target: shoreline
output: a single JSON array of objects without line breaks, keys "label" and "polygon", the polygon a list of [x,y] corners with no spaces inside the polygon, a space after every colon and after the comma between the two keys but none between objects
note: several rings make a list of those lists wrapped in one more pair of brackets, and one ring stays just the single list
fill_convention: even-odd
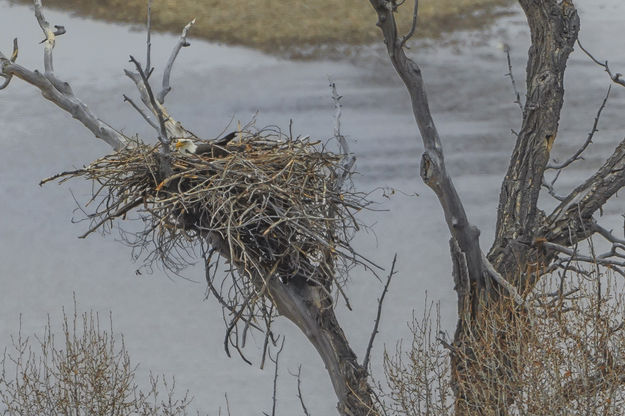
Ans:
[{"label": "shoreline", "polygon": [[[156,31],[179,34],[184,25],[194,18],[196,22],[191,32],[191,37],[230,45],[250,47],[271,54],[297,59],[306,59],[328,56],[328,51],[336,50],[338,45],[358,46],[370,44],[382,38],[375,24],[375,13],[366,0],[344,0],[338,4],[332,0],[316,0],[312,2],[298,2],[286,7],[278,0],[231,0],[227,8],[220,5],[219,0],[181,0],[174,2],[167,0],[154,0],[152,6],[152,28]],[[446,33],[487,27],[499,17],[509,14],[510,0],[422,0],[420,7],[416,39],[439,39]],[[106,1],[90,0],[60,0],[53,3],[44,1],[44,7],[69,12],[76,15],[112,22],[130,24],[144,29],[147,11],[147,0],[110,0]],[[398,24],[407,32],[411,23],[412,3],[407,1],[398,11]],[[30,0],[9,0],[9,4],[30,4]],[[337,55],[330,52],[329,56]]]}]

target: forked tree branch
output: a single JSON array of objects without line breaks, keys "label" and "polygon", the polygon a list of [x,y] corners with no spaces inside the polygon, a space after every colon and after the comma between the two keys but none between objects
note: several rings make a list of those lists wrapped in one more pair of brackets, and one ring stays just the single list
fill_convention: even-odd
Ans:
[{"label": "forked tree branch", "polygon": [[523,112],[523,121],[500,194],[495,241],[489,253],[489,260],[500,273],[509,280],[518,276],[518,260],[509,255],[509,248],[515,244],[526,244],[531,240],[540,217],[537,203],[543,180],[543,174],[548,162],[551,149],[557,134],[564,93],[563,80],[567,61],[576,40],[579,27],[579,18],[573,5],[568,1],[545,0],[540,2],[529,0],[520,0],[530,27],[532,44],[529,50],[527,70],[527,98]]},{"label": "forked tree branch", "polygon": [[195,18],[183,28],[181,35],[178,40],[174,48],[166,65],[163,76],[162,81],[162,88],[157,97],[159,103],[164,104],[165,96],[171,91],[170,80],[171,73],[174,63],[181,48],[191,46],[187,40],[188,33],[192,25],[195,23]]},{"label": "forked tree branch", "polygon": [[592,227],[592,216],[598,210],[618,191],[625,186],[625,138],[617,147],[614,152],[599,170],[582,184],[572,191],[546,219],[538,234],[543,237],[549,242],[566,246],[570,246],[592,235],[595,231]]},{"label": "forked tree branch", "polygon": [[[422,157],[420,174],[423,180],[436,194],[441,204],[450,233],[465,257],[468,271],[468,277],[480,287],[484,287],[482,254],[479,243],[479,230],[469,222],[463,204],[445,167],[444,158],[441,142],[434,122],[431,115],[420,68],[413,60],[407,57],[403,48],[405,41],[404,37],[399,38],[397,25],[394,14],[396,6],[394,1],[382,0],[369,0],[378,15],[377,25],[381,28],[389,57],[395,69],[404,83],[410,95],[414,115],[425,149]],[[416,6],[413,12],[413,22],[416,22],[418,9]],[[411,29],[410,34],[415,32]]]},{"label": "forked tree branch", "polygon": [[17,77],[38,88],[44,97],[69,113],[91,131],[95,137],[103,140],[116,150],[126,145],[126,139],[123,135],[101,120],[78,98],[74,94],[69,83],[59,80],[54,73],[53,66],[53,50],[57,37],[65,32],[65,28],[61,26],[55,26],[56,30],[53,31],[44,16],[41,0],[35,0],[34,4],[36,17],[45,36],[44,42],[44,74],[37,70],[32,71],[15,63],[17,56],[17,40],[14,40],[14,50],[12,56],[8,58],[0,52],[0,74],[6,79],[0,89],[7,87],[13,76]]}]

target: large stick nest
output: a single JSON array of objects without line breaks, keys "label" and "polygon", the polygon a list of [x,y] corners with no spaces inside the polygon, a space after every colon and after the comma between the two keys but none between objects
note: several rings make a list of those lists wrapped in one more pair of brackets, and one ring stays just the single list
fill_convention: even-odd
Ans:
[{"label": "large stick nest", "polygon": [[[352,214],[368,204],[363,195],[347,191],[342,187],[351,172],[345,170],[345,156],[327,150],[323,143],[306,138],[292,139],[275,130],[268,129],[260,131],[240,131],[234,140],[222,146],[213,144],[207,152],[200,154],[181,153],[173,150],[168,155],[159,145],[148,145],[137,139],[121,150],[97,160],[82,169],[57,175],[44,181],[81,177],[94,181],[93,197],[86,206],[95,205],[88,217],[93,222],[86,235],[96,230],[108,230],[116,219],[124,219],[133,211],[143,220],[143,230],[133,233],[129,243],[140,250],[147,264],[159,260],[167,269],[177,271],[191,263],[190,254],[198,242],[219,240],[226,243],[227,258],[233,267],[249,276],[278,277],[284,282],[299,279],[328,288],[335,277],[337,263],[352,265],[357,259],[350,245],[352,232],[359,227]],[[197,144],[212,144],[198,139]]]}]

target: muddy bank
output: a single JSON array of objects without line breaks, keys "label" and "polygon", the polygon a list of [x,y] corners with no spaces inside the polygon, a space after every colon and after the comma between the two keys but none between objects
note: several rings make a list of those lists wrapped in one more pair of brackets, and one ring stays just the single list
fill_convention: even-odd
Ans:
[{"label": "muddy bank", "polygon": [[[297,2],[285,0],[231,0],[226,8],[223,2],[216,0],[154,0],[152,8],[153,27],[158,30],[178,33],[190,19],[197,18],[192,36],[228,44],[253,47],[268,52],[302,57],[319,55],[318,46],[323,45],[322,51],[333,50],[331,46],[337,43],[355,45],[379,40],[379,30],[375,25],[376,15],[366,0],[316,0],[312,2]],[[503,6],[511,4],[512,0],[426,0],[421,2],[418,36],[435,38],[446,32],[483,27],[493,22],[495,18],[507,12]],[[44,6],[72,12],[77,15],[112,21],[143,25],[146,19],[147,0],[44,0]],[[408,1],[400,10],[399,23],[408,29],[411,18],[412,2]],[[31,0],[12,0],[11,3],[31,3]],[[301,53],[302,48],[306,50],[306,54]]]}]

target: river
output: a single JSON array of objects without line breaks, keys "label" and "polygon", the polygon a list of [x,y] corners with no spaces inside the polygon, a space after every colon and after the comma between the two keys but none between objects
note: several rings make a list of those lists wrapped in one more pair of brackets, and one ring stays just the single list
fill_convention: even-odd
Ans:
[{"label": "river", "polygon": [[[75,292],[79,310],[112,311],[116,331],[122,332],[134,363],[140,363],[138,379],[145,379],[149,371],[176,376],[177,390],[195,395],[194,407],[216,415],[227,393],[233,415],[260,414],[271,409],[273,369],[260,370],[257,365],[263,337],[257,336],[249,351],[256,365],[249,366],[237,358],[228,359],[223,350],[224,327],[219,306],[212,299],[204,302],[205,285],[200,267],[187,269],[183,279],[159,272],[137,276],[127,248],[110,236],[78,239],[86,224],[71,224],[77,200],[86,201],[91,187],[85,183],[37,185],[43,177],[83,165],[109,151],[106,145],[18,79],[0,94],[0,311],[0,347],[8,345],[21,317],[23,334],[41,331],[49,314],[57,323],[62,306],[70,307]],[[427,300],[440,302],[443,327],[453,331],[456,303],[448,251],[448,233],[437,199],[418,177],[418,163],[422,149],[406,93],[379,45],[364,48],[347,60],[288,61],[248,49],[193,40],[176,61],[168,107],[173,115],[198,135],[212,138],[233,118],[246,122],[258,110],[257,125],[276,124],[286,128],[292,118],[295,132],[325,139],[332,135],[334,113],[327,84],[331,76],[344,98],[342,126],[358,159],[355,185],[359,190],[386,188],[390,198],[374,192],[379,211],[362,213],[361,220],[372,227],[356,236],[355,248],[378,263],[388,267],[396,252],[398,274],[389,291],[372,361],[379,377],[384,344],[391,350],[398,339],[408,335],[407,323],[413,309],[419,314]],[[519,8],[483,32],[459,32],[427,47],[413,46],[410,52],[421,63],[434,116],[441,135],[448,164],[471,221],[482,229],[481,245],[488,248],[493,236],[499,187],[514,143],[511,129],[519,129],[520,115],[511,90],[502,43],[510,44],[516,81],[522,88],[529,33]],[[155,135],[122,100],[122,93],[135,94],[130,81],[122,74],[131,53],[144,60],[144,35],[126,26],[103,23],[49,10],[45,15],[54,24],[64,24],[69,32],[56,40],[55,69],[58,76],[70,82],[76,92],[102,119],[127,133],[149,138]],[[566,158],[584,141],[609,83],[608,76],[577,49],[571,57],[566,78],[567,95],[554,155]],[[288,323],[278,319],[277,326],[287,338],[278,387],[278,414],[298,413],[295,379],[288,374],[302,364],[303,391],[312,415],[333,414],[336,401],[320,358],[299,332]],[[622,0],[584,0],[579,5],[582,22],[581,40],[599,59],[608,59],[616,72],[625,70],[621,41],[625,6]],[[562,194],[593,172],[622,138],[625,130],[625,91],[615,88],[585,161],[574,164],[559,181]],[[347,289],[354,311],[338,308],[339,318],[358,356],[363,356],[375,315],[374,305],[382,284],[358,268],[350,276]],[[13,36],[20,39],[20,63],[30,68],[42,67],[41,32],[30,9],[0,0],[0,48],[8,55]],[[176,38],[171,35],[153,34],[153,63],[164,64]],[[603,216],[608,226],[618,227],[624,204],[622,196],[607,205]],[[551,208],[554,203],[545,197],[541,206]]]}]

